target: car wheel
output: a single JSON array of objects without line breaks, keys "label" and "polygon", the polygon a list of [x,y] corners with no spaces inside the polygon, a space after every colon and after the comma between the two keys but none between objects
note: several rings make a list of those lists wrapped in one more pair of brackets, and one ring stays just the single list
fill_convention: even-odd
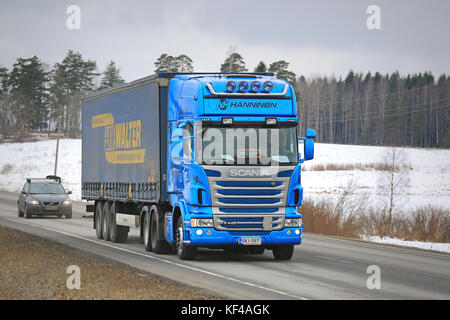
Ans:
[{"label": "car wheel", "polygon": [[65,217],[65,219],[72,219],[72,213],[68,214],[66,214]]},{"label": "car wheel", "polygon": [[29,214],[28,209],[26,205],[25,207],[25,211],[24,215],[26,219],[30,219],[32,217],[30,213]]},{"label": "car wheel", "polygon": [[98,239],[103,239],[102,224],[102,215],[103,203],[100,201],[99,200],[96,206],[95,219],[95,221],[96,235]]},{"label": "car wheel", "polygon": [[24,215],[24,214],[18,207],[18,217],[23,217]]},{"label": "car wheel", "polygon": [[197,248],[193,246],[190,246],[184,243],[184,232],[183,219],[180,215],[177,222],[177,226],[175,232],[175,244],[177,251],[178,257],[182,260],[193,260],[195,259],[196,251]]}]

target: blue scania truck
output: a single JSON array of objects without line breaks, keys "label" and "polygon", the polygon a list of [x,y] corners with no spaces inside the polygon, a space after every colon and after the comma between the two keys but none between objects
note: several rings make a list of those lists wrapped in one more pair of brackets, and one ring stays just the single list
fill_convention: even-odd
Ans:
[{"label": "blue scania truck", "polygon": [[[160,254],[176,251],[180,259],[194,259],[199,247],[213,248],[260,254],[269,249],[277,260],[287,260],[292,257],[294,245],[302,243],[302,216],[297,209],[302,204],[301,163],[314,157],[315,130],[307,129],[305,138],[297,137],[298,119],[295,94],[291,85],[269,73],[248,73],[230,74],[208,73],[158,73],[135,81],[88,95],[82,100],[82,198],[89,201],[85,211],[93,213],[97,238],[118,243],[125,242],[131,227],[138,228],[146,250]],[[299,142],[305,147],[299,152]]]}]

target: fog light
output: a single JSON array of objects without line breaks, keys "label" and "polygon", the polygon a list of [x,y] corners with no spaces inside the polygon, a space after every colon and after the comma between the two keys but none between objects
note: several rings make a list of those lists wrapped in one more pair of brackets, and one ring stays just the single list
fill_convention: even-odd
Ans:
[{"label": "fog light", "polygon": [[250,86],[252,92],[256,92],[255,93],[259,91],[261,87],[261,83],[258,81],[253,81]]},{"label": "fog light", "polygon": [[238,88],[240,92],[245,92],[249,89],[249,85],[248,82],[244,81],[240,81],[242,82],[239,82]]},{"label": "fog light", "polygon": [[300,234],[300,230],[298,229],[296,229],[295,232],[296,235],[299,235]]},{"label": "fog light", "polygon": [[226,88],[229,93],[232,93],[236,88],[236,83],[233,81],[228,81],[226,85]]},{"label": "fog light", "polygon": [[200,229],[196,231],[197,236],[198,235],[202,235],[202,232],[204,232]]},{"label": "fog light", "polygon": [[291,230],[287,230],[286,234],[289,235],[291,234]]},{"label": "fog light", "polygon": [[207,235],[211,235],[212,233],[212,231],[211,230],[207,230],[206,234],[207,232]]},{"label": "fog light", "polygon": [[270,81],[266,81],[265,83],[264,81],[263,88],[266,93],[269,93],[273,88],[273,83]]}]

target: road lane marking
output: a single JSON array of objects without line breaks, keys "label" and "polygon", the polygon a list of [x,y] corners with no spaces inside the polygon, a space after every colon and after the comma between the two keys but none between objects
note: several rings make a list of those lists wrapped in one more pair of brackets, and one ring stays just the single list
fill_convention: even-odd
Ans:
[{"label": "road lane marking", "polygon": [[349,263],[354,263],[350,261],[337,258],[325,256],[319,255],[315,255],[316,257],[326,259],[340,262]]},{"label": "road lane marking", "polygon": [[20,221],[14,219],[3,217],[3,219],[22,224],[51,231],[70,236],[87,241],[94,243],[99,244],[119,250],[130,253],[136,254],[144,257],[151,258],[158,261],[163,262],[202,273],[244,285],[260,289],[281,295],[282,295],[301,300],[311,300],[308,298],[295,295],[282,291],[271,288],[266,287],[249,282],[233,278],[220,274],[190,266],[175,262],[148,254],[141,253],[133,250],[130,250],[113,245],[109,243],[97,241],[74,234],[63,231],[50,228]]}]

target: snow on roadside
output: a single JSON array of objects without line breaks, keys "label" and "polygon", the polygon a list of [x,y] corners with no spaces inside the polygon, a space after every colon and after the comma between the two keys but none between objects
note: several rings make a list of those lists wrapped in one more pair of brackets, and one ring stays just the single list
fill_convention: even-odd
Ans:
[{"label": "snow on roadside", "polygon": [[[12,192],[20,192],[25,182],[26,177],[41,178],[54,173],[56,146],[56,140],[47,140],[45,141],[18,143],[12,143],[0,144],[0,190]],[[70,198],[77,200],[81,200],[81,139],[60,139],[57,175],[62,178],[62,183],[66,190],[74,191]]]},{"label": "snow on roadside", "polygon": [[363,240],[384,244],[389,244],[401,246],[412,247],[428,250],[441,252],[450,253],[450,243],[436,243],[432,242],[412,241],[403,240],[396,238],[387,237],[371,236],[362,236]]}]

